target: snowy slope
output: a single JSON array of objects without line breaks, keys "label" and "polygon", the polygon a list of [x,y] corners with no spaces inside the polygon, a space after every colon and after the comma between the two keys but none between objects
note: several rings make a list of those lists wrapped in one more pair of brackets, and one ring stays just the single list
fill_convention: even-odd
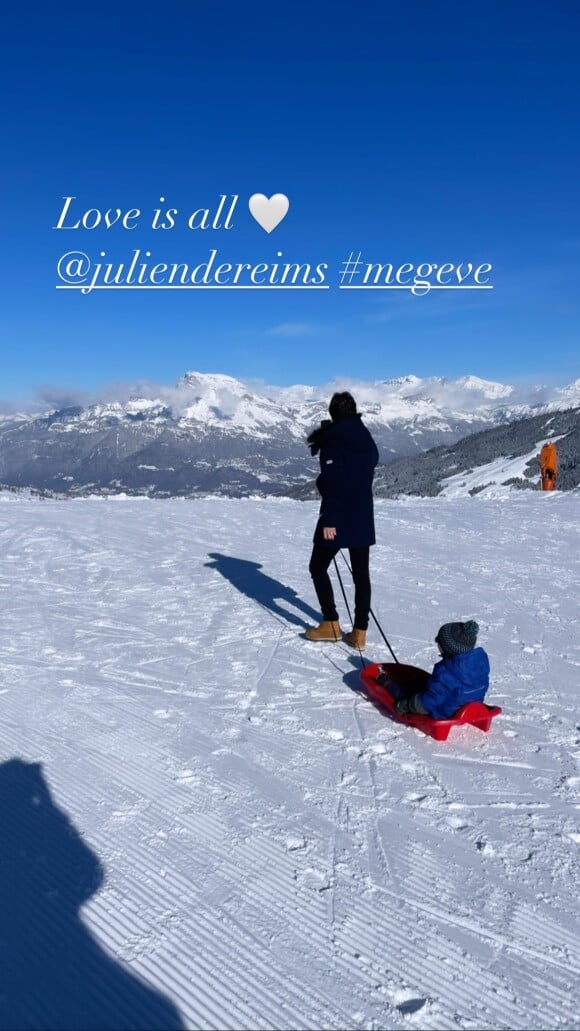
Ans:
[{"label": "snowy slope", "polygon": [[[492,664],[492,700],[505,708],[488,734],[463,727],[442,744],[392,722],[357,692],[359,657],[344,645],[315,645],[300,635],[317,614],[306,565],[317,505],[283,500],[89,500],[39,502],[0,493],[1,670],[0,771],[2,889],[0,1027],[371,1029],[579,1028],[580,926],[580,801],[578,497],[527,493],[498,498],[378,501],[373,606],[400,660],[430,667],[436,658],[433,636],[444,620],[477,617]],[[389,658],[376,628],[371,626],[367,658]]]},{"label": "snowy slope", "polygon": [[433,449],[422,454],[395,461],[377,469],[374,488],[376,496],[394,498],[404,495],[429,496],[445,495],[458,497],[485,489],[487,495],[502,495],[516,489],[540,489],[540,448],[548,440],[557,442],[558,456],[558,490],[568,491],[580,487],[580,408],[554,413],[548,413],[472,434],[453,444]]},{"label": "snowy slope", "polygon": [[512,489],[510,484],[505,482],[517,478],[522,479],[529,464],[534,462],[539,466],[538,457],[543,446],[549,442],[557,443],[562,436],[548,436],[540,439],[528,453],[522,456],[512,457],[501,456],[492,461],[467,472],[463,472],[442,479],[442,495],[447,497],[464,496],[471,491],[485,491],[487,496],[500,497],[510,493]]}]

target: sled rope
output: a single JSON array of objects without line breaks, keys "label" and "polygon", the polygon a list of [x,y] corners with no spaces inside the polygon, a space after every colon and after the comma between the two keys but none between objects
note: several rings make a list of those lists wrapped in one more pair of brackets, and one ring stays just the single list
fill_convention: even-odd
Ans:
[{"label": "sled rope", "polygon": [[[399,663],[399,662],[387,638],[374,613],[371,607],[370,609],[370,613],[395,662],[395,663]],[[341,549],[341,554],[349,571],[352,576],[352,570],[344,554]],[[342,588],[342,582],[338,573],[338,566],[337,568],[337,572]],[[353,622],[349,611],[349,617]],[[343,589],[343,596],[344,594],[344,587]],[[348,603],[347,605],[347,612],[348,610]],[[336,558],[335,561],[335,567],[336,565]],[[345,601],[346,603],[346,596]]]},{"label": "sled rope", "polygon": [[[333,559],[336,572],[338,578],[349,619],[354,629],[354,625],[343,583],[336,561],[336,557],[334,555]],[[362,652],[362,649],[358,648],[363,670],[366,665]]]}]

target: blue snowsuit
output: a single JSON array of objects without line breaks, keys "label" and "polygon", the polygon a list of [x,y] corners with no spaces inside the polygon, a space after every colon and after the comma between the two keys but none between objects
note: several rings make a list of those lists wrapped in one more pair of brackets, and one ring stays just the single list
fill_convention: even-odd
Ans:
[{"label": "blue snowsuit", "polygon": [[444,658],[435,665],[426,687],[417,696],[421,705],[433,719],[448,719],[462,706],[470,701],[483,701],[489,686],[490,663],[487,654],[483,648],[477,647],[469,651],[449,658]]}]

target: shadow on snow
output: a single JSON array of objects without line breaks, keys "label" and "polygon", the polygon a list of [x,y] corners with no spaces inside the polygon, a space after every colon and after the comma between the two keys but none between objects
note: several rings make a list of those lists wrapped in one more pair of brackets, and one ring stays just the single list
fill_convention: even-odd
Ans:
[{"label": "shadow on snow", "polygon": [[213,561],[206,563],[207,567],[215,569],[236,588],[244,594],[286,621],[304,628],[310,624],[278,603],[280,601],[289,603],[317,624],[320,620],[320,613],[301,600],[296,591],[290,587],[262,572],[262,565],[256,562],[237,558],[214,552],[208,555]]},{"label": "shadow on snow", "polygon": [[82,839],[65,813],[54,803],[40,765],[14,758],[0,765],[0,811],[2,815],[0,847],[0,1029],[52,1028],[64,1031],[143,1029],[182,1031],[183,1025],[175,1005],[112,958],[97,942],[79,917],[80,908],[104,883],[104,868],[95,854]]}]

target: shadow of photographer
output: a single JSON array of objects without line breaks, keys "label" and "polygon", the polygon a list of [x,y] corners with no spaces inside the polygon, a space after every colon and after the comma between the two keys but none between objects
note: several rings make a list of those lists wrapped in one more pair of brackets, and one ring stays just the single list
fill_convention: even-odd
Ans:
[{"label": "shadow of photographer", "polygon": [[144,1029],[160,1031],[184,1031],[177,1009],[171,1002],[115,960],[98,944],[79,916],[81,906],[103,885],[105,871],[97,856],[82,839],[65,813],[54,803],[40,764],[12,759],[0,765],[0,809],[2,816],[0,851],[0,1029],[54,1028],[62,1031],[114,1031]]}]

